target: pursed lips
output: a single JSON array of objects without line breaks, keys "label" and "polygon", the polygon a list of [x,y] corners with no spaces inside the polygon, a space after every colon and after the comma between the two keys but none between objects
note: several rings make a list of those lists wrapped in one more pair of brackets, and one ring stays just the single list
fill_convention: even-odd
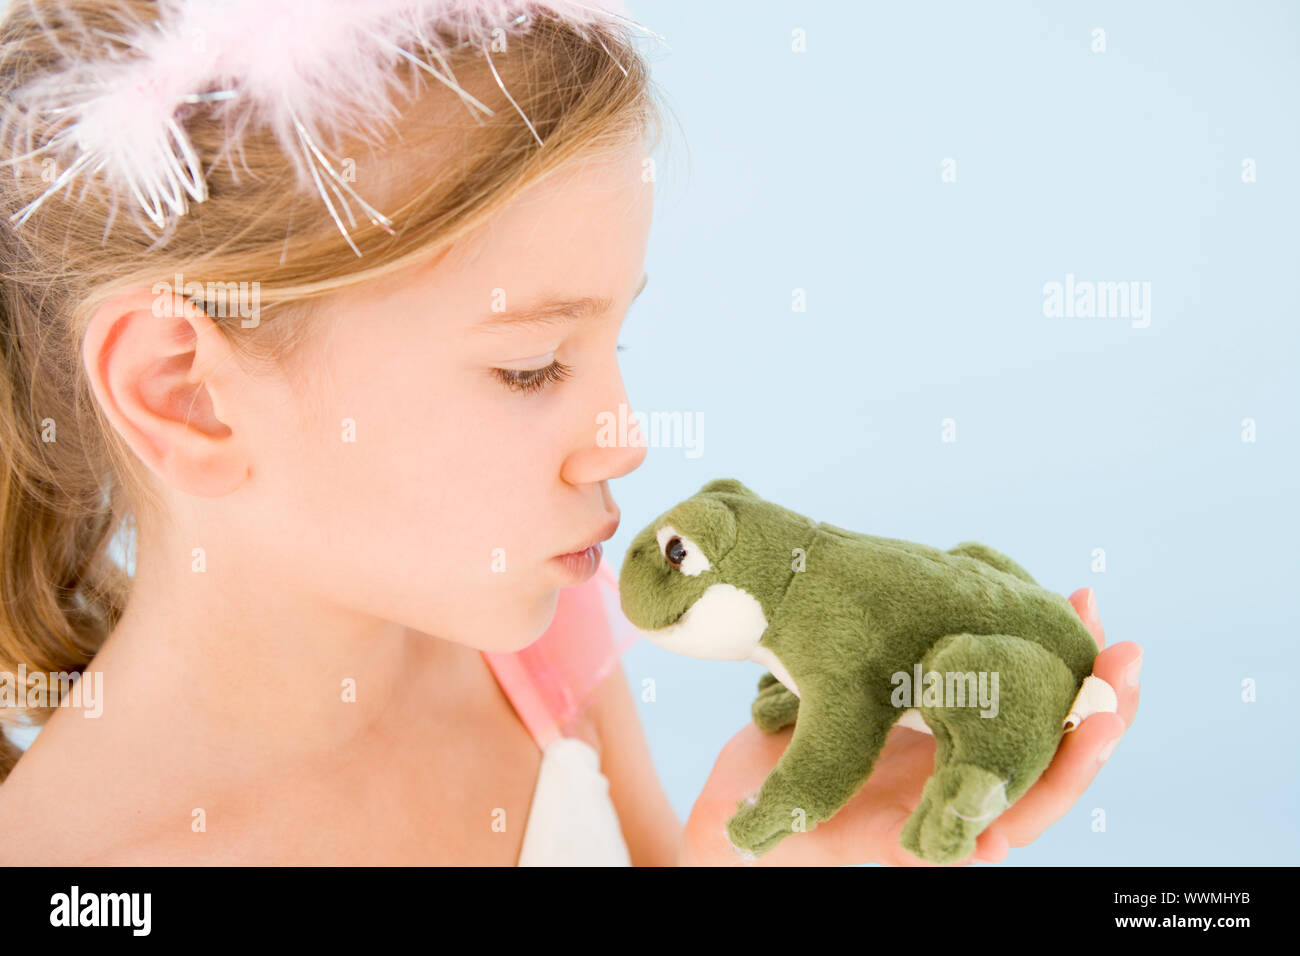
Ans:
[{"label": "pursed lips", "polygon": [[561,554],[576,554],[581,553],[595,545],[611,538],[616,531],[620,523],[620,516],[615,516],[590,537],[587,539],[586,543],[573,550]]}]

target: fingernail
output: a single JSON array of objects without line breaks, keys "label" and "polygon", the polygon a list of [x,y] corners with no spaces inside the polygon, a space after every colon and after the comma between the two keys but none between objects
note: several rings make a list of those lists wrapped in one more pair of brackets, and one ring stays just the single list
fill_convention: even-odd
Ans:
[{"label": "fingernail", "polygon": [[1119,738],[1115,738],[1107,743],[1098,754],[1098,763],[1105,762],[1113,753],[1118,743]]},{"label": "fingernail", "polygon": [[1126,672],[1125,678],[1128,686],[1136,688],[1139,684],[1139,678],[1142,662],[1142,655],[1137,660],[1130,665]]},{"label": "fingernail", "polygon": [[1089,588],[1087,596],[1087,605],[1089,612],[1091,618],[1095,620],[1098,617],[1097,606],[1094,592]]}]

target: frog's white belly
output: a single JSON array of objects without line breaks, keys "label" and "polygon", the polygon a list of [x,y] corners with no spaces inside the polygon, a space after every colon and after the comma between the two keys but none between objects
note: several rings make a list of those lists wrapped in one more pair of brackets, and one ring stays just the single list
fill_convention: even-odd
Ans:
[{"label": "frog's white belly", "polygon": [[798,697],[797,685],[783,664],[770,649],[760,646],[759,642],[768,625],[760,603],[748,592],[729,584],[716,584],[709,587],[682,616],[677,622],[665,628],[640,631],[646,638],[666,649],[689,656],[719,660],[752,660],[767,668],[786,687]]},{"label": "frog's white belly", "polygon": [[767,668],[777,680],[796,696],[801,696],[794,681],[784,666],[774,653],[768,648],[759,646],[754,648],[749,658]]},{"label": "frog's white belly", "polygon": [[750,658],[767,626],[760,602],[746,591],[729,584],[713,584],[688,608],[678,621],[666,627],[652,630],[639,629],[643,636],[668,650],[688,656],[718,660],[744,660]]}]

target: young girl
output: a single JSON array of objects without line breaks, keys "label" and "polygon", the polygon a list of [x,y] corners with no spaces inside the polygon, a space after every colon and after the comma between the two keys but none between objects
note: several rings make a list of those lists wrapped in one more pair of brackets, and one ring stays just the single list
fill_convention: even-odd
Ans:
[{"label": "young girl", "polygon": [[[73,707],[3,708],[0,864],[737,864],[722,823],[774,766],[791,734],[763,735],[750,723],[725,746],[684,828],[658,783],[611,633],[610,571],[593,545],[612,536],[620,517],[609,483],[642,463],[644,447],[597,442],[596,415],[629,402],[616,360],[620,323],[641,288],[654,198],[645,162],[661,124],[645,63],[619,20],[589,26],[540,14],[488,57],[478,47],[452,48],[440,62],[451,85],[404,58],[391,68],[404,88],[424,79],[380,143],[361,135],[327,146],[348,171],[312,194],[272,128],[249,126],[236,152],[212,103],[187,103],[178,120],[202,163],[207,192],[152,241],[106,191],[51,188],[67,161],[15,160],[4,185],[0,509],[0,671],[81,672],[103,689],[99,717]],[[831,821],[761,858],[762,864],[917,863],[897,842],[932,765],[933,740],[897,727],[866,789]],[[147,0],[12,0],[0,36],[0,69],[10,121],[26,87],[76,56],[93,61],[160,12]],[[1097,714],[1068,736],[1040,782],[980,836],[976,858],[994,861],[1033,839],[1075,802],[1136,712],[1139,648],[1129,642],[1102,652],[1095,671],[1120,692],[1119,714]],[[118,531],[131,532],[131,575],[111,555]],[[346,191],[389,218],[345,215]],[[1102,641],[1088,591],[1072,599]],[[41,145],[6,136],[7,160]],[[21,716],[43,727],[24,754]]]}]

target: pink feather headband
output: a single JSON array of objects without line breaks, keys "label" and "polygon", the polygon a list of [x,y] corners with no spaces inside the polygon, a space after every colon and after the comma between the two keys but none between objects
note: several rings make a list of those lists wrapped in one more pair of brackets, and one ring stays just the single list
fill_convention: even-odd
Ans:
[{"label": "pink feather headband", "polygon": [[[357,225],[348,198],[356,202],[370,221],[391,233],[392,222],[358,196],[319,144],[322,138],[347,130],[369,133],[394,115],[395,66],[404,59],[455,91],[470,110],[492,111],[460,87],[444,57],[448,51],[473,44],[481,49],[499,86],[541,145],[540,137],[502,83],[491,58],[490,46],[510,33],[527,31],[534,16],[546,13],[571,23],[590,40],[597,23],[630,26],[662,39],[626,15],[620,0],[158,0],[158,18],[125,36],[93,31],[106,55],[95,60],[79,56],[17,92],[4,121],[4,141],[28,150],[0,164],[11,165],[43,156],[56,158],[62,168],[48,189],[9,218],[20,227],[49,196],[98,173],[115,196],[130,195],[148,220],[160,228],[208,196],[203,166],[176,113],[188,104],[207,104],[225,118],[227,134],[223,155],[237,154],[243,131],[254,121],[268,125],[294,163],[301,188],[315,188],[354,254],[361,255],[342,220]],[[32,148],[35,133],[53,119],[55,130],[42,145]],[[130,50],[113,49],[108,39]]]}]

